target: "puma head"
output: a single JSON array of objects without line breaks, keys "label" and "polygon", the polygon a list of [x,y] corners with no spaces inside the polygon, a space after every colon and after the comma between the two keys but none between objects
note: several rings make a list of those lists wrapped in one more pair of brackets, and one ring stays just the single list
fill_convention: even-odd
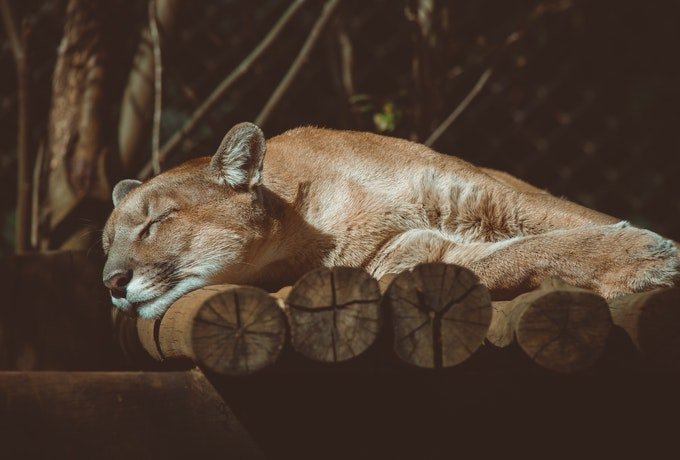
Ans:
[{"label": "puma head", "polygon": [[248,264],[249,249],[264,231],[265,215],[261,197],[262,165],[265,152],[265,140],[261,130],[252,123],[243,123],[231,128],[212,157],[199,158],[163,173],[143,183],[135,180],[123,180],[114,187],[112,195],[114,208],[104,228],[102,242],[107,258],[103,273],[103,282],[110,291],[113,304],[120,309],[147,318],[159,318],[173,302],[187,292],[223,279],[231,271],[243,270]]}]

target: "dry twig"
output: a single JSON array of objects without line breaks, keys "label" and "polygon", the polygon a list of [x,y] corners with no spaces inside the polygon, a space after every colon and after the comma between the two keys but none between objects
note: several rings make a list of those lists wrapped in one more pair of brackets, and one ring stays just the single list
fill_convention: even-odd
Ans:
[{"label": "dry twig", "polygon": [[[274,42],[282,30],[290,21],[293,16],[307,0],[296,0],[285,12],[264,38],[248,56],[228,75],[196,110],[192,116],[179,131],[174,134],[161,148],[158,156],[159,162],[163,162],[171,152],[175,150],[189,133],[194,130],[210,111],[236,82],[248,71],[253,64]],[[142,169],[138,175],[138,179],[145,179],[149,177],[152,171],[152,166],[150,161]]]},{"label": "dry twig", "polygon": [[29,107],[29,76],[26,52],[26,37],[28,30],[25,26],[20,34],[17,29],[13,14],[8,0],[0,0],[0,14],[10,45],[15,62],[17,79],[19,111],[18,115],[17,164],[17,195],[15,237],[15,249],[17,253],[26,252],[30,246],[30,218],[31,196],[30,149],[29,145],[30,139],[29,124],[30,120]]},{"label": "dry twig", "polygon": [[353,77],[354,59],[353,46],[349,35],[343,26],[338,32],[337,40],[340,49],[341,79],[347,101],[355,94],[354,77]]},{"label": "dry twig", "polygon": [[154,106],[152,136],[152,165],[155,176],[160,173],[161,169],[159,153],[160,145],[160,131],[162,100],[162,75],[161,48],[157,20],[157,4],[156,0],[149,0],[149,26],[153,49],[154,75]]},{"label": "dry twig", "polygon": [[285,75],[255,120],[255,124],[261,126],[266,123],[274,109],[297,75],[317,42],[323,29],[339,4],[339,0],[328,0],[305,42]]},{"label": "dry twig", "polygon": [[481,76],[473,88],[461,102],[449,115],[434,131],[427,139],[424,144],[431,147],[450,126],[464,111],[484,87],[492,74],[492,68],[488,68]]},{"label": "dry twig", "polygon": [[[154,75],[154,48],[149,25],[142,31],[123,95],[118,122],[118,150],[122,165],[122,171],[127,175],[137,172],[151,157],[147,158],[145,146],[150,146],[149,139],[153,137],[154,96],[156,79]],[[155,0],[155,18],[162,49],[168,49],[182,22],[183,12],[188,3],[183,0]],[[167,62],[163,62],[163,70],[167,69]]]},{"label": "dry twig", "polygon": [[481,76],[475,85],[465,98],[435,130],[428,138],[424,144],[431,147],[438,139],[464,111],[472,101],[482,90],[493,72],[494,67],[504,51],[519,41],[525,34],[530,25],[542,18],[546,13],[553,12],[559,13],[571,8],[572,4],[569,2],[565,2],[550,6],[542,4],[537,5],[531,12],[520,27],[508,35],[494,50],[490,59],[491,63],[487,69]]}]

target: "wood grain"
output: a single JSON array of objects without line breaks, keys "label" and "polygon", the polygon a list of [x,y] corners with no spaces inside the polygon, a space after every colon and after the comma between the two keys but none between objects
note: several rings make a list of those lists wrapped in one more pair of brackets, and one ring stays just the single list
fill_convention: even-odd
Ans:
[{"label": "wood grain", "polygon": [[377,339],[381,327],[380,306],[381,298],[378,282],[362,269],[345,267],[315,269],[303,276],[291,289],[285,300],[291,331],[292,345],[296,351],[313,360],[325,362],[336,362],[348,360],[365,352]]},{"label": "wood grain", "polygon": [[462,267],[440,263],[429,263],[420,265],[395,277],[385,292],[385,302],[390,308],[394,337],[394,349],[398,357],[405,362],[416,366],[435,369],[454,366],[464,361],[471,356],[484,341],[491,319],[491,298],[489,292],[472,272]]},{"label": "wood grain", "polygon": [[117,321],[117,336],[128,355],[144,361],[146,355],[158,361],[174,358],[188,358],[203,368],[219,374],[234,375],[251,374],[272,364],[276,361],[286,341],[287,329],[284,312],[273,297],[260,289],[248,286],[216,285],[195,290],[178,299],[166,312],[160,320],[128,319],[122,318]]},{"label": "wood grain", "polygon": [[556,278],[545,280],[539,289],[522,295],[508,302],[494,302],[493,320],[487,336],[490,342],[500,347],[504,347],[515,341],[534,362],[547,369],[563,373],[577,372],[591,367],[601,355],[606,345],[612,323],[608,306],[605,300],[593,292],[571,286]]}]

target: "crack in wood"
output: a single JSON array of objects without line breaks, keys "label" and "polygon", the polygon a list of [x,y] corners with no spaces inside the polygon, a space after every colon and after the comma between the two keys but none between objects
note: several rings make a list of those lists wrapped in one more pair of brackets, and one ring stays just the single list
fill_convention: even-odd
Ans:
[{"label": "crack in wood", "polygon": [[376,304],[380,302],[379,298],[375,299],[360,299],[348,301],[341,304],[324,306],[316,307],[308,307],[286,301],[287,304],[290,308],[306,312],[312,313],[328,311],[341,310],[353,305]]},{"label": "crack in wood", "polygon": [[200,323],[210,325],[216,327],[223,328],[229,330],[234,330],[234,326],[230,323],[217,323],[213,321],[206,319],[202,317],[197,317],[194,321],[198,323]]},{"label": "crack in wood", "polygon": [[160,339],[160,331],[161,321],[159,320],[154,322],[153,329],[153,338],[158,354],[162,361],[167,360],[162,350]]},{"label": "crack in wood", "polygon": [[[233,363],[237,358],[237,356],[242,355],[244,366],[247,373],[250,373],[248,358],[248,344],[244,339],[242,334],[243,322],[242,324],[240,299],[235,289],[233,292],[234,297],[237,328],[234,344],[234,355],[232,361]],[[242,349],[243,353],[237,353],[239,345],[243,345]]]}]

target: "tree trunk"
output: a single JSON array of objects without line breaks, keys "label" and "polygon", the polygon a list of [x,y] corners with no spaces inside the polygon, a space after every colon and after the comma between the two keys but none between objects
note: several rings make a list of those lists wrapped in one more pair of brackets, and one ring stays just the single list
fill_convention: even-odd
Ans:
[{"label": "tree trunk", "polygon": [[30,246],[29,238],[30,232],[30,212],[31,178],[30,162],[32,148],[30,144],[30,98],[29,89],[31,81],[29,69],[27,47],[30,30],[24,22],[19,32],[8,0],[1,0],[0,5],[0,14],[15,62],[17,83],[18,101],[17,172],[17,196],[15,234],[15,252],[19,254],[26,252]]},{"label": "tree trunk", "polygon": [[[113,7],[109,3],[92,0],[70,0],[67,7],[63,38],[60,44],[52,82],[52,102],[48,123],[48,139],[46,152],[47,170],[47,201],[44,205],[47,209],[50,246],[58,246],[59,242],[54,236],[55,231],[86,197],[108,198],[110,190],[103,173],[103,153],[110,148],[105,138],[105,127],[109,125],[110,103],[112,99],[107,87],[110,68],[109,51],[102,29],[106,21],[114,22],[117,16],[108,11]],[[86,237],[81,244],[88,244]]]}]

